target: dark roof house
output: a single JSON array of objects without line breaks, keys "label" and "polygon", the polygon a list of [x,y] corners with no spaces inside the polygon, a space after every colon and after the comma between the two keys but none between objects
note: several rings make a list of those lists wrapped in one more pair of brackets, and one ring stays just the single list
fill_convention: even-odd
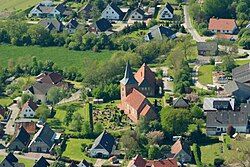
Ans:
[{"label": "dark roof house", "polygon": [[38,159],[33,167],[46,167],[50,166],[50,165],[44,157],[43,156],[39,158],[39,161]]},{"label": "dark roof house", "polygon": [[17,151],[21,151],[26,148],[27,148],[30,141],[30,136],[28,132],[21,126],[19,129],[18,133],[16,134],[10,142],[8,146],[8,149],[11,150]]},{"label": "dark roof house", "polygon": [[241,102],[246,102],[250,97],[250,85],[248,85],[244,83],[239,82],[234,80],[235,81],[229,81],[224,87],[225,92],[228,96],[232,96],[235,97],[236,101]]},{"label": "dark roof house", "polygon": [[218,46],[217,42],[197,42],[197,46],[198,54],[201,55],[205,56],[206,55],[214,56],[218,54]]},{"label": "dark roof house", "polygon": [[78,11],[78,15],[79,15],[86,19],[90,19],[91,17],[91,12],[93,8],[93,6],[89,3],[88,3]]},{"label": "dark roof house", "polygon": [[249,63],[242,65],[233,69],[232,72],[232,74],[233,80],[243,83],[245,83],[250,84],[250,63]]},{"label": "dark roof house", "polygon": [[174,108],[188,108],[189,106],[189,104],[187,100],[183,98],[179,97],[180,98],[177,98],[173,100],[173,104],[172,104]]},{"label": "dark roof house", "polygon": [[77,18],[72,18],[65,26],[66,28],[71,29],[77,29],[77,28],[79,24],[77,20],[75,19]]},{"label": "dark roof house", "polygon": [[42,83],[53,84],[55,85],[61,82],[62,82],[63,78],[62,75],[57,72],[44,72],[40,74],[36,77],[36,81]]},{"label": "dark roof house", "polygon": [[115,138],[110,134],[106,131],[103,131],[95,140],[90,150],[90,155],[93,157],[109,157],[112,152],[113,151],[116,144]]},{"label": "dark roof house", "polygon": [[106,18],[102,18],[98,20],[95,22],[95,27],[97,32],[104,32],[109,30],[113,27],[109,20],[105,19]]},{"label": "dark roof house", "polygon": [[233,111],[235,107],[235,99],[233,98],[204,98],[203,107],[204,112],[219,111],[223,111],[221,110],[228,111]]},{"label": "dark roof house", "polygon": [[162,40],[164,38],[169,38],[171,39],[176,38],[176,33],[169,28],[167,27],[156,25],[154,26],[149,29],[149,31],[145,37],[145,40],[148,41],[152,40],[153,39]]},{"label": "dark roof house", "polygon": [[1,167],[25,167],[25,165],[21,163],[18,163],[18,159],[12,154],[14,153],[9,153],[5,158],[0,164]]},{"label": "dark roof house", "polygon": [[39,24],[49,31],[49,32],[53,30],[58,31],[56,32],[60,32],[63,31],[63,27],[64,27],[62,23],[62,22],[57,19],[45,19],[41,20],[38,24]]}]

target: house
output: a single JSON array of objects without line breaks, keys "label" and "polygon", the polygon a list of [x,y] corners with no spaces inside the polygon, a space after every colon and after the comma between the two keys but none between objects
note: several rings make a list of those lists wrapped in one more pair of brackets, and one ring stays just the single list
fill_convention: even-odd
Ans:
[{"label": "house", "polygon": [[217,42],[197,42],[197,46],[198,54],[204,56],[216,56],[218,53],[218,46]]},{"label": "house", "polygon": [[21,151],[25,149],[27,149],[28,145],[30,141],[30,136],[28,132],[24,129],[25,128],[21,126],[19,129],[19,131],[13,138],[10,142],[7,147],[8,147],[9,150],[16,151]]},{"label": "house", "polygon": [[9,153],[2,161],[0,164],[1,167],[25,167],[25,165],[21,163],[18,163],[18,159],[12,154],[14,153]]},{"label": "house", "polygon": [[234,98],[230,98],[225,97],[221,98],[204,98],[203,107],[204,112],[209,113],[207,112],[223,111],[234,111],[235,107],[235,100]]},{"label": "house", "polygon": [[155,119],[157,118],[157,114],[156,114],[152,105],[150,102],[141,92],[134,88],[132,91],[126,98],[122,99],[121,105],[120,103],[118,106],[119,108],[124,111],[124,112],[134,123],[138,123],[138,122],[142,116],[143,117],[149,120]]},{"label": "house", "polygon": [[34,166],[32,167],[49,167],[50,165],[47,161],[42,155],[36,162]]},{"label": "house", "polygon": [[92,165],[85,160],[83,160],[76,166],[81,167],[91,167]]},{"label": "house", "polygon": [[144,20],[145,18],[145,12],[139,7],[137,8],[131,12],[130,17],[128,17],[132,20]]},{"label": "house", "polygon": [[91,11],[93,10],[93,6],[89,3],[88,3],[78,11],[78,15],[86,20],[91,19]]},{"label": "house", "polygon": [[173,19],[174,15],[174,10],[172,6],[168,3],[166,3],[162,10],[161,10],[159,14],[160,14],[159,18],[162,20],[169,19]]},{"label": "house", "polygon": [[46,153],[51,152],[54,146],[55,146],[57,135],[49,126],[48,124],[45,124],[34,136],[28,147],[30,152],[41,152]]},{"label": "house", "polygon": [[44,1],[39,3],[30,11],[29,16],[30,17],[48,18],[56,18],[67,17],[71,15],[72,15],[72,11],[67,7],[63,4],[54,5],[52,1]]},{"label": "house", "polygon": [[53,85],[45,83],[36,82],[36,83],[31,86],[25,91],[23,92],[26,93],[30,94],[34,96],[34,100],[38,102],[46,103],[47,99],[46,96],[47,98],[47,94],[49,90],[49,89],[53,87]]},{"label": "house", "polygon": [[172,145],[171,149],[171,153],[174,159],[179,160],[177,161],[183,163],[190,162],[192,158],[191,153],[191,151],[189,145],[188,145],[183,141],[181,140],[183,139],[179,139]]},{"label": "house", "polygon": [[69,164],[69,166],[67,167],[78,167],[76,163],[73,161]]},{"label": "house", "polygon": [[242,65],[233,69],[232,72],[233,81],[234,80],[242,83],[249,84],[250,86],[250,63],[249,63]]},{"label": "house", "polygon": [[169,158],[165,159],[155,160],[147,160],[142,157],[143,156],[137,155],[129,162],[129,163],[127,167],[178,167],[177,161],[174,159]]},{"label": "house", "polygon": [[[240,106],[240,111],[242,112],[246,112],[248,116],[248,120],[250,120],[250,103],[248,102],[246,103],[241,103]],[[249,124],[249,126],[250,126],[250,125]]]},{"label": "house", "polygon": [[224,86],[224,90],[228,97],[229,96],[233,97],[237,100],[235,101],[242,102],[246,102],[249,98],[250,100],[250,85],[247,85],[247,84],[236,81],[230,81]]},{"label": "house", "polygon": [[235,131],[241,133],[245,133],[247,132],[248,118],[248,114],[247,112],[237,111],[225,111],[221,110],[221,111],[212,112],[208,112],[206,118],[206,131],[208,135],[215,135],[228,132],[227,131],[227,127],[230,125],[231,125],[237,130]]},{"label": "house", "polygon": [[50,32],[53,31],[61,32],[63,31],[63,27],[64,27],[62,23],[62,22],[57,19],[44,19],[42,20],[38,23],[38,24],[42,26]]},{"label": "house", "polygon": [[75,32],[79,25],[78,20],[77,22],[76,18],[72,18],[65,26],[67,31],[68,31],[69,34],[75,33]]},{"label": "house", "polygon": [[34,119],[22,118],[18,118],[20,119],[16,119],[15,122],[15,131],[17,132],[20,127],[22,127],[30,134],[34,134],[36,131],[36,124],[38,121],[38,119]]},{"label": "house", "polygon": [[108,19],[102,18],[98,20],[96,22],[90,26],[90,32],[96,33],[96,34],[104,32],[111,30],[113,26],[112,25]]},{"label": "house", "polygon": [[33,117],[36,115],[36,112],[35,112],[38,107],[36,103],[34,103],[32,99],[29,99],[22,107],[21,111],[20,112],[20,117],[32,118]]},{"label": "house", "polygon": [[183,98],[179,97],[180,98],[175,98],[173,101],[172,107],[173,106],[175,108],[188,108],[189,106],[189,104],[187,100]]},{"label": "house", "polygon": [[176,33],[169,28],[161,25],[159,26],[160,25],[156,25],[152,27],[149,30],[149,31],[145,37],[144,36],[145,41],[149,41],[153,39],[160,40],[164,39],[165,38],[173,39],[176,38]]},{"label": "house", "polygon": [[230,34],[226,34],[218,33],[217,35],[216,33],[216,38],[221,40],[225,40],[234,41],[236,40],[235,36]]},{"label": "house", "polygon": [[36,77],[36,81],[42,83],[52,84],[55,85],[60,83],[64,80],[63,79],[62,75],[56,72],[44,72],[40,74]]},{"label": "house", "polygon": [[106,131],[103,131],[95,140],[92,146],[89,151],[91,157],[106,157],[106,158],[110,157],[110,156],[115,149],[116,143],[115,138],[110,134]]},{"label": "house", "polygon": [[111,2],[111,3],[106,6],[106,7],[102,12],[101,17],[109,20],[121,20],[123,19],[125,15],[119,7],[113,2]]},{"label": "house", "polygon": [[210,18],[209,23],[208,29],[214,33],[231,34],[235,33],[235,32],[237,29],[236,20],[234,19],[222,19],[214,18]]}]

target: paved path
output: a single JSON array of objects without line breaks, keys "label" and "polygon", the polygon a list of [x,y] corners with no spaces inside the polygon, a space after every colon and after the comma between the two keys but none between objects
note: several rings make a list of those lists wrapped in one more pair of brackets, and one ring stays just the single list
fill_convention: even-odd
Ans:
[{"label": "paved path", "polygon": [[6,125],[5,133],[9,135],[14,135],[15,130],[14,126],[15,122],[15,120],[18,116],[20,109],[19,109],[17,104],[12,104],[12,105],[8,107],[12,112],[9,120]]}]

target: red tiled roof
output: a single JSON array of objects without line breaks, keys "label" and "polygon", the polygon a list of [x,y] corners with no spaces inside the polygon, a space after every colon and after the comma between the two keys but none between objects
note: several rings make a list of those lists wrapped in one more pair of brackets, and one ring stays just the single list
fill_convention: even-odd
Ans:
[{"label": "red tiled roof", "polygon": [[58,82],[62,81],[63,78],[62,77],[59,73],[55,72],[45,72],[36,77],[37,81],[39,81],[43,83],[53,84],[57,84]]},{"label": "red tiled roof", "polygon": [[148,160],[148,161],[146,166],[157,167],[178,167],[177,162],[176,160],[171,158],[172,159],[168,158],[170,159],[160,160]]},{"label": "red tiled roof", "polygon": [[227,34],[216,34],[216,38],[219,39],[225,39],[229,40],[234,38],[233,35]]},{"label": "red tiled roof", "polygon": [[32,102],[34,101],[32,100],[31,99],[27,101],[23,106],[21,111],[25,110],[28,106],[29,107],[34,111],[39,107],[35,104],[37,103]]},{"label": "red tiled roof", "polygon": [[145,167],[146,166],[146,162],[148,162],[144,159],[142,159],[144,158],[139,155],[138,155],[134,158],[132,159],[134,160],[131,160],[128,166],[129,167],[135,166],[138,167]]},{"label": "red tiled roof", "polygon": [[224,19],[210,18],[209,25],[208,29],[211,30],[233,30],[234,28],[235,26],[236,28],[236,23],[235,19]]},{"label": "red tiled roof", "polygon": [[140,114],[140,115],[145,116],[147,115],[151,108],[151,105],[150,107],[147,103],[146,105],[142,110]]},{"label": "red tiled roof", "polygon": [[182,144],[180,139],[178,140],[177,140],[171,148],[171,153],[173,154],[177,154],[183,149]]},{"label": "red tiled roof", "polygon": [[142,84],[145,79],[150,86],[154,86],[156,82],[154,71],[153,73],[150,68],[144,63],[140,68],[135,74],[134,76],[140,86],[141,82]]},{"label": "red tiled roof", "polygon": [[133,109],[138,110],[139,110],[141,106],[146,99],[146,97],[141,93],[137,90],[135,89],[133,89],[131,93],[124,99],[124,103],[126,103],[130,105]]}]

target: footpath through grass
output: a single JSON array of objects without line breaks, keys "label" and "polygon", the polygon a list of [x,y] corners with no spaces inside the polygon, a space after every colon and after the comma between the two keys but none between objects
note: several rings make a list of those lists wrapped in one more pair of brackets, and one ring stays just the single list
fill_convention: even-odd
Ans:
[{"label": "footpath through grass", "polygon": [[199,70],[199,74],[198,79],[201,84],[205,85],[209,84],[213,84],[212,74],[214,67],[213,65],[204,65],[200,67]]},{"label": "footpath through grass", "polygon": [[84,60],[88,59],[93,60],[100,62],[104,62],[110,59],[112,55],[114,52],[107,50],[102,51],[98,53],[91,51],[73,51],[63,47],[50,47],[28,46],[23,46],[21,47],[9,45],[0,45],[0,58],[1,66],[6,67],[7,67],[9,59],[16,63],[14,64],[19,64],[28,63],[32,61],[32,57],[34,56],[39,60],[43,61],[50,60],[54,62],[56,66],[60,67],[62,69],[70,69],[79,70],[81,73],[84,69]]}]

